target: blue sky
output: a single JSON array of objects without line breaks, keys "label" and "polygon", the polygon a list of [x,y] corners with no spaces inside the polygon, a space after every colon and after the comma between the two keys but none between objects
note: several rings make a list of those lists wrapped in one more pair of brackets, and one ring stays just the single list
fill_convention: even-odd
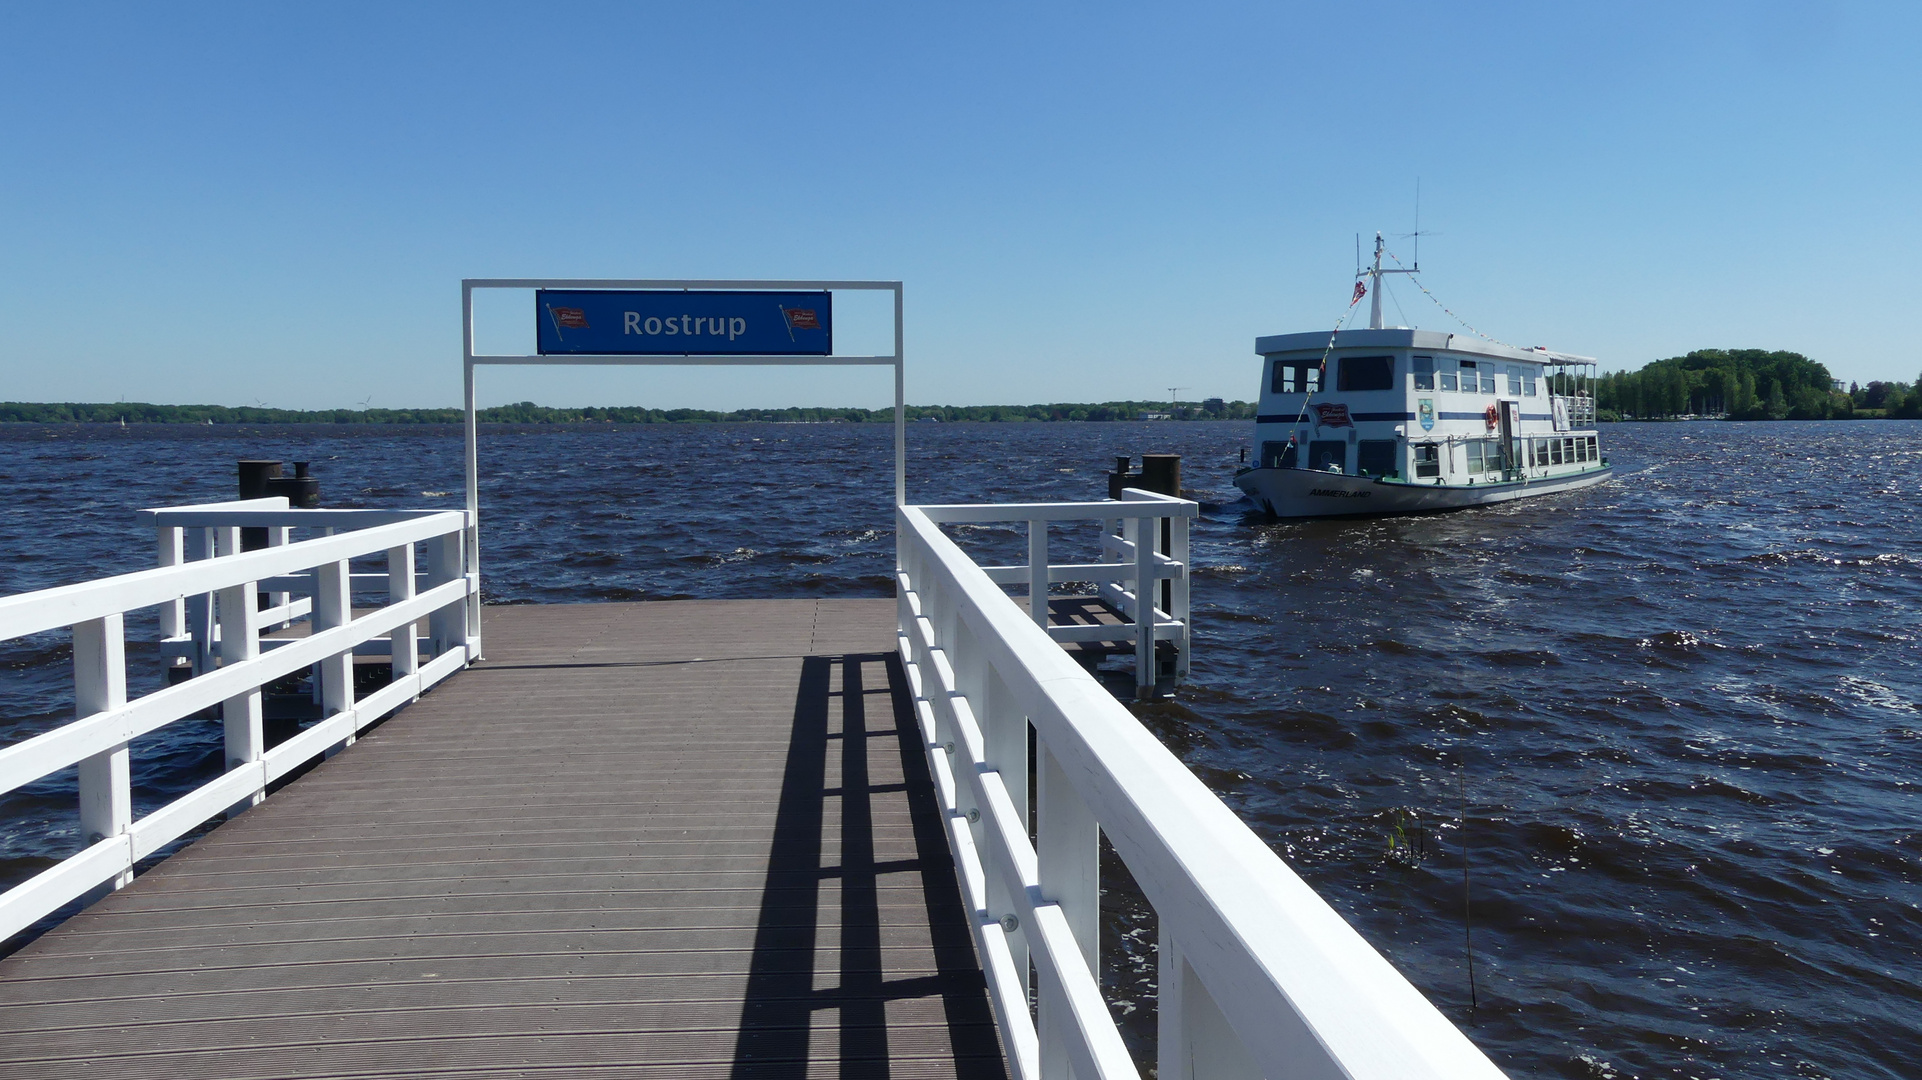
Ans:
[{"label": "blue sky", "polygon": [[[1405,260],[1420,177],[1423,281],[1449,306],[1495,338],[1597,356],[1611,369],[1709,346],[1785,348],[1811,354],[1844,379],[1915,379],[1922,363],[1906,266],[1922,257],[1922,66],[1914,59],[1922,6],[1803,2],[1779,4],[702,5],[8,5],[0,8],[0,399],[419,406],[458,402],[460,278],[487,276],[898,278],[906,282],[910,401],[986,403],[1254,394],[1256,335],[1330,327],[1349,292],[1355,233],[1382,229]],[[484,371],[482,401],[718,407],[887,403],[891,386],[879,371]],[[516,351],[531,335],[531,300],[521,295],[485,310],[482,345]],[[1390,322],[1458,329],[1429,299],[1402,283],[1387,306]],[[880,313],[846,308],[840,328],[851,347],[884,334]]]}]

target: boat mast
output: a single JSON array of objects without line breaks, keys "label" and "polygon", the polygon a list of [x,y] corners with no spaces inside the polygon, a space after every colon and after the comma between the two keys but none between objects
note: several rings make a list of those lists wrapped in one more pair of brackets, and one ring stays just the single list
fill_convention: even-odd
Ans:
[{"label": "boat mast", "polygon": [[1381,280],[1383,274],[1397,273],[1410,274],[1417,273],[1419,269],[1418,261],[1413,268],[1392,268],[1384,270],[1381,265],[1385,244],[1382,234],[1378,231],[1375,238],[1375,249],[1372,267],[1363,273],[1370,278],[1370,288],[1373,292],[1369,329],[1384,329],[1383,321]]}]

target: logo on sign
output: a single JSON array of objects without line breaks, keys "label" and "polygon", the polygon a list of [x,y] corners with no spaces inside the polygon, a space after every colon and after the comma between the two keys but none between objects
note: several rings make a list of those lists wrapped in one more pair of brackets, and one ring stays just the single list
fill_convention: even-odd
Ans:
[{"label": "logo on sign", "polygon": [[1418,418],[1421,428],[1426,431],[1433,429],[1435,422],[1435,412],[1433,399],[1418,399]]},{"label": "logo on sign", "polygon": [[584,330],[590,328],[583,309],[577,308],[548,306],[547,310],[555,326],[557,337],[563,329],[575,329]]},{"label": "logo on sign", "polygon": [[1331,403],[1315,405],[1317,416],[1317,426],[1339,427],[1344,426],[1353,426],[1347,404]]},{"label": "logo on sign", "polygon": [[797,329],[814,330],[820,329],[817,313],[814,309],[802,308],[791,308],[781,307],[781,311],[790,332]]}]

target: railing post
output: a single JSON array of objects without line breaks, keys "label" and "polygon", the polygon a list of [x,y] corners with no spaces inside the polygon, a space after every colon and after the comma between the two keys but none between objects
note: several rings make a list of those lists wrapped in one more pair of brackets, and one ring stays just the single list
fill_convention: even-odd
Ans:
[{"label": "railing post", "polygon": [[[1020,823],[1021,835],[1011,839],[1027,843],[1028,800],[1028,718],[1014,705],[1013,696],[1000,676],[986,663],[984,650],[969,658],[970,667],[981,672],[977,692],[968,694],[982,728],[986,766],[999,775]],[[1024,886],[1007,880],[999,871],[1001,859],[985,860],[997,868],[988,870],[990,903],[1004,919],[1015,912],[1013,893]],[[1028,926],[1016,925],[1008,933],[1008,944],[1025,987],[1030,969]],[[1002,842],[992,835],[986,837],[991,849]]]},{"label": "railing post", "polygon": [[1185,960],[1182,945],[1163,918],[1158,932],[1157,1021],[1158,1080],[1262,1080],[1263,1075],[1205,987]]},{"label": "railing post", "polygon": [[1049,590],[1048,522],[1044,520],[1030,520],[1028,524],[1029,602],[1030,613],[1035,622],[1045,630],[1049,624],[1048,596]]},{"label": "railing post", "polygon": [[1155,603],[1156,599],[1154,549],[1156,528],[1152,517],[1137,517],[1132,519],[1135,546],[1134,615],[1136,630],[1137,697],[1145,699],[1153,695],[1157,681],[1155,667]]},{"label": "railing post", "polygon": [[[978,666],[978,650],[973,648],[972,632],[963,621],[953,615],[950,595],[941,588],[936,608],[951,628],[942,635],[942,620],[934,620],[941,647],[953,674],[956,694],[965,700],[978,728],[985,728],[986,721],[981,708],[983,703]],[[949,752],[951,768],[956,779],[956,810],[970,820],[970,830],[978,847],[983,843],[986,825],[977,795],[978,784],[976,764],[971,758],[959,725],[951,722],[944,733],[944,746]],[[954,706],[950,703],[948,709],[951,714]]]},{"label": "railing post", "polygon": [[[210,592],[186,596],[183,601],[193,651],[190,661],[193,674],[200,675],[213,667],[212,633],[213,621],[213,597]],[[213,557],[213,529],[195,526],[185,533],[185,558],[189,561],[201,561]]]},{"label": "railing post", "polygon": [[[124,615],[115,614],[73,626],[73,663],[77,719],[125,706],[127,700],[124,651]],[[132,821],[129,750],[124,742],[81,761],[78,768],[80,819],[83,847],[128,832]],[[110,889],[122,888],[133,879],[131,866],[111,878]]]},{"label": "railing post", "polygon": [[[1037,860],[1041,896],[1058,904],[1096,981],[1100,982],[1099,933],[1099,827],[1093,815],[1070,784],[1058,761],[1043,742],[1037,741]],[[1070,1060],[1062,1032],[1070,1021],[1066,1014],[1066,1000],[1061,988],[1044,980],[1037,993],[1041,1075],[1048,1080],[1070,1080]]]},{"label": "railing post", "polygon": [[[426,583],[429,589],[460,578],[462,534],[455,532],[432,538],[427,543],[427,560]],[[465,634],[465,603],[456,603],[436,610],[429,615],[430,648],[437,657],[463,645]]]},{"label": "railing post", "polygon": [[[177,526],[158,525],[156,529],[157,567],[177,566],[185,561],[183,530]],[[178,638],[187,633],[186,599],[177,599],[158,606],[158,632],[161,639]],[[163,659],[163,664],[169,667],[175,666],[174,659]],[[191,666],[191,658],[186,661]]]},{"label": "railing post", "polygon": [[1189,674],[1192,636],[1191,603],[1191,576],[1190,519],[1185,516],[1172,516],[1172,534],[1169,557],[1181,565],[1180,576],[1171,579],[1172,604],[1167,613],[1181,624],[1177,644],[1176,677],[1185,680]]},{"label": "railing post", "polygon": [[1182,946],[1164,919],[1154,948],[1158,971],[1155,975],[1155,1071],[1161,1080],[1261,1080],[1263,1075],[1215,1002],[1182,953]]},{"label": "railing post", "polygon": [[[249,662],[259,656],[259,617],[256,582],[244,582],[219,590],[217,602],[220,634],[219,657],[222,665]],[[265,752],[261,687],[255,687],[222,703],[227,765],[229,770],[259,761]],[[222,527],[216,530],[219,554],[239,553],[239,528]],[[229,809],[230,814],[241,812],[265,799],[263,788]]]},{"label": "railing post", "polygon": [[[387,549],[388,596],[391,604],[413,599],[416,594],[415,579],[415,545],[411,543]],[[418,654],[418,637],[416,624],[411,621],[390,633],[390,664],[392,677],[395,681],[417,672]]]},{"label": "railing post", "polygon": [[[466,648],[470,662],[482,659],[482,626],[480,596],[477,591],[464,597],[461,608],[465,622],[462,644]],[[475,574],[478,581],[479,536],[475,510],[470,509],[466,519],[468,525],[462,535],[467,538],[461,561],[461,574]]]},{"label": "railing post", "polygon": [[[313,629],[315,633],[348,625],[352,618],[351,601],[351,566],[347,560],[323,563],[315,569],[316,587],[312,617]],[[332,716],[352,709],[355,703],[353,681],[353,653],[351,648],[320,661],[322,711],[324,716]],[[353,744],[357,734],[351,730],[329,753]]]},{"label": "railing post", "polygon": [[[267,545],[271,548],[285,545],[291,541],[291,527],[275,526],[266,528]],[[283,592],[272,592],[268,594],[267,604],[268,608],[281,608],[289,602],[290,594]],[[279,629],[291,626],[291,620],[283,619],[276,624]]]}]

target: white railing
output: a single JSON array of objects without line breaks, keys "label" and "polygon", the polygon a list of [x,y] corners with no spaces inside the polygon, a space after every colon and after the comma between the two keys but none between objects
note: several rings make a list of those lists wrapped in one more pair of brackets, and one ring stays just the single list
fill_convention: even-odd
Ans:
[{"label": "white railing", "polygon": [[[125,886],[138,863],[209,819],[260,803],[268,785],[315,757],[352,742],[360,730],[413,699],[477,655],[478,639],[470,633],[479,584],[462,563],[463,512],[289,510],[282,498],[151,511],[160,533],[160,568],[0,598],[0,640],[72,629],[76,721],[0,749],[0,794],[77,765],[83,850],[0,894],[0,940],[95,889]],[[137,820],[133,817],[128,742],[216,706],[223,716],[227,769],[221,776]],[[162,638],[185,642],[193,677],[129,701],[124,646],[127,613],[158,608]],[[314,668],[324,718],[269,750],[264,743],[262,697],[269,683]],[[370,556],[385,559],[386,604],[354,612],[351,560]],[[391,657],[392,683],[355,700],[353,655],[377,640]],[[307,635],[263,640],[263,629],[297,619],[307,621]],[[242,553],[240,529],[267,527],[271,547]],[[293,541],[295,528],[322,534]],[[418,549],[425,549],[425,575],[416,567]],[[424,643],[417,629],[421,619],[429,623]]]},{"label": "white railing", "polygon": [[[1029,562],[1022,565],[981,567],[981,571],[997,585],[1025,586],[1029,617],[1057,643],[1134,641],[1137,687],[1145,692],[1168,680],[1178,681],[1188,675],[1190,646],[1189,522],[1200,511],[1197,503],[1130,487],[1119,501],[1074,503],[923,505],[915,508],[934,523],[970,523],[1026,521]],[[1098,597],[1119,613],[1122,622],[1103,625],[1049,625],[1049,585],[1062,582],[1087,582],[1096,585]],[[1102,520],[1102,556],[1115,556],[1117,561],[1050,565],[1048,527],[1051,522]],[[1157,663],[1156,642],[1170,642],[1175,656],[1165,670]],[[1147,583],[1148,605],[1137,606],[1142,581]]]},{"label": "white railing", "polygon": [[[907,673],[1004,1045],[1017,1080],[1138,1076],[1098,985],[1099,837],[1105,834],[1158,916],[1158,1075],[1163,1080],[1269,1077],[1491,1080],[1501,1072],[1078,664],[937,526],[936,519],[963,520],[956,508],[902,506],[899,511],[899,648]],[[1036,517],[1039,507],[979,507],[983,519]],[[1029,728],[1034,735],[1035,829],[1029,832]]]}]

